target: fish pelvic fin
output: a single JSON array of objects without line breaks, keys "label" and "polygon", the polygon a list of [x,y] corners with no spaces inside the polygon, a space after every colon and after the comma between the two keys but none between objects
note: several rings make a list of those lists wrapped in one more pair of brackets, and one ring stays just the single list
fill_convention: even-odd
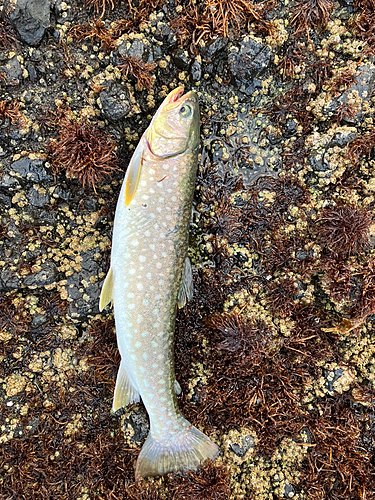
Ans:
[{"label": "fish pelvic fin", "polygon": [[180,416],[181,426],[181,430],[172,436],[167,442],[155,440],[150,432],[142,448],[137,461],[135,474],[136,480],[142,477],[159,476],[171,472],[191,470],[195,470],[208,458],[213,460],[219,453],[219,447],[204,434],[196,428],[191,425],[186,419]]},{"label": "fish pelvic fin", "polygon": [[128,375],[127,369],[125,365],[124,361],[121,361],[119,369],[117,376],[112,409],[116,411],[121,408],[126,406],[131,403],[138,402],[140,401],[140,395],[131,382]]},{"label": "fish pelvic fin", "polygon": [[110,268],[108,273],[103,284],[101,292],[99,304],[99,308],[100,312],[112,301],[113,279],[113,272],[112,268]]},{"label": "fish pelvic fin", "polygon": [[178,296],[177,302],[179,308],[183,308],[188,301],[192,299],[193,295],[193,283],[192,268],[191,263],[189,257],[186,257],[185,262],[185,266],[181,285]]}]

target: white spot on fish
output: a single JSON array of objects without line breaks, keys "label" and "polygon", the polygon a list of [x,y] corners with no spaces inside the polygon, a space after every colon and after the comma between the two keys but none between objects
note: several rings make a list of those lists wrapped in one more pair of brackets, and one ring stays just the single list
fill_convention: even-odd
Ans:
[{"label": "white spot on fish", "polygon": [[135,270],[133,269],[129,269],[128,271],[130,275],[134,275],[135,274]]},{"label": "white spot on fish", "polygon": [[143,353],[142,356],[143,359],[146,360],[148,359],[148,354],[147,353]]},{"label": "white spot on fish", "polygon": [[135,247],[139,245],[139,241],[137,240],[132,240],[131,243],[131,245]]},{"label": "white spot on fish", "polygon": [[146,331],[145,331],[141,333],[141,335],[144,339],[145,338],[150,334]]},{"label": "white spot on fish", "polygon": [[139,324],[143,322],[143,317],[142,315],[138,315],[137,322]]},{"label": "white spot on fish", "polygon": [[162,388],[158,390],[159,395],[160,394],[165,393],[165,388]]},{"label": "white spot on fish", "polygon": [[[146,275],[146,276],[149,280],[152,279],[152,275],[149,271]],[[148,304],[143,304],[146,305]]]},{"label": "white spot on fish", "polygon": [[143,284],[141,283],[137,283],[137,285],[136,285],[138,290],[143,290]]},{"label": "white spot on fish", "polygon": [[127,307],[129,308],[127,309],[133,310],[135,307],[135,305],[131,303],[129,303]]},{"label": "white spot on fish", "polygon": [[137,357],[133,354],[132,355],[131,353],[130,358],[135,361],[136,359],[137,361]]},{"label": "white spot on fish", "polygon": [[146,230],[144,233],[146,237],[149,237],[151,234],[149,230]]},{"label": "white spot on fish", "polygon": [[152,366],[153,370],[154,369],[158,368],[158,364],[157,363],[153,363]]},{"label": "white spot on fish", "polygon": [[144,255],[140,255],[139,257],[139,261],[141,262],[145,262],[146,261],[146,257]]},{"label": "white spot on fish", "polygon": [[150,194],[154,194],[155,192],[156,191],[152,188],[150,188],[149,191]]},{"label": "white spot on fish", "polygon": [[145,180],[142,180],[140,183],[141,186],[145,187],[147,184]]},{"label": "white spot on fish", "polygon": [[156,265],[157,268],[160,269],[162,268],[162,263],[161,262],[157,262]]},{"label": "white spot on fish", "polygon": [[[151,346],[155,348],[158,346],[158,343],[154,341],[151,341]],[[156,363],[155,366],[153,365],[154,368],[157,368],[158,365]]]},{"label": "white spot on fish", "polygon": [[141,373],[145,373],[146,371],[146,369],[142,366],[140,366],[139,369]]},{"label": "white spot on fish", "polygon": [[134,298],[134,293],[133,292],[129,292],[127,295],[128,298]]},{"label": "white spot on fish", "polygon": [[142,345],[142,343],[138,341],[135,343],[135,346],[136,348],[140,348]]}]

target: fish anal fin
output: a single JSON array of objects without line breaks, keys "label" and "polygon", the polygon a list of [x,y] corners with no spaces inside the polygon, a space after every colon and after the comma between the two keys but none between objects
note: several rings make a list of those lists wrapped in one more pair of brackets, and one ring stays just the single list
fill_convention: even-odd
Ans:
[{"label": "fish anal fin", "polygon": [[208,458],[213,460],[219,454],[219,447],[204,434],[182,417],[179,418],[180,429],[172,439],[164,441],[155,439],[150,432],[142,448],[137,461],[135,476],[137,480],[141,477],[159,476],[171,472],[191,470],[195,470]]},{"label": "fish anal fin", "polygon": [[119,369],[117,376],[112,409],[116,411],[121,408],[126,406],[131,403],[138,402],[140,401],[140,396],[138,391],[134,387],[129,378],[127,370],[124,361],[121,361]]},{"label": "fish anal fin", "polygon": [[186,257],[185,262],[185,266],[181,285],[178,296],[178,307],[180,308],[184,307],[187,302],[192,299],[193,295],[193,285],[192,268],[189,257]]},{"label": "fish anal fin", "polygon": [[124,182],[125,182],[125,206],[128,206],[134,198],[138,186],[143,160],[144,142],[141,138],[137,147],[134,152],[127,169]]},{"label": "fish anal fin", "polygon": [[181,387],[177,380],[175,380],[174,383],[174,390],[176,395],[180,395],[182,391]]},{"label": "fish anal fin", "polygon": [[99,310],[102,311],[111,301],[112,303],[113,277],[113,272],[112,268],[110,268],[108,273],[103,284],[100,297],[99,306]]}]

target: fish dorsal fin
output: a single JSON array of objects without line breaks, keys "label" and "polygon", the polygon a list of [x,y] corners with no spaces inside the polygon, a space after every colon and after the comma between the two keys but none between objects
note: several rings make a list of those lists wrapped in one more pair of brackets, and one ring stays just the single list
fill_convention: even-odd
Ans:
[{"label": "fish dorsal fin", "polygon": [[182,281],[180,290],[178,296],[178,307],[181,308],[185,306],[186,302],[192,299],[193,295],[193,287],[192,268],[189,257],[186,257],[185,263],[185,267]]},{"label": "fish dorsal fin", "polygon": [[113,301],[112,295],[113,285],[113,273],[112,268],[110,268],[103,284],[101,292],[99,306],[99,310],[102,311],[109,303]]},{"label": "fish dorsal fin", "polygon": [[138,144],[137,148],[136,148],[128,166],[124,182],[125,182],[125,206],[129,205],[134,197],[138,186],[143,160],[142,156],[144,149],[144,138],[142,137]]}]

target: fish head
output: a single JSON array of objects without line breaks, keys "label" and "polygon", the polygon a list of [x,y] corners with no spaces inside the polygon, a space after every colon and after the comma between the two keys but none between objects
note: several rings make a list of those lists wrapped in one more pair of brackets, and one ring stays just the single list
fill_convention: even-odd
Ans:
[{"label": "fish head", "polygon": [[200,137],[200,123],[198,99],[196,94],[193,90],[183,95],[184,89],[180,87],[171,92],[163,102],[154,116],[145,134],[150,149],[153,154],[160,157],[172,157],[187,152],[195,150],[199,145]]}]

